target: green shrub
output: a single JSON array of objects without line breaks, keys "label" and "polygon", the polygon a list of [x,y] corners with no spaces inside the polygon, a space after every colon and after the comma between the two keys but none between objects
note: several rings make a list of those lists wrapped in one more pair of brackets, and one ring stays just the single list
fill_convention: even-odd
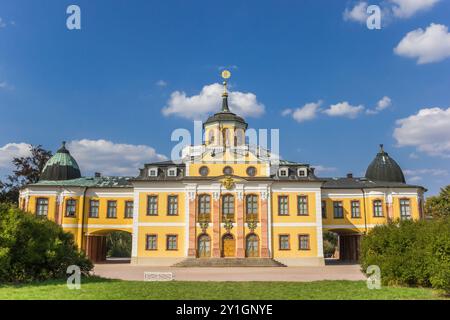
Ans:
[{"label": "green shrub", "polygon": [[450,293],[450,219],[446,218],[429,221],[408,221],[394,222],[373,228],[362,240],[361,247],[361,269],[366,270],[369,265],[379,265],[381,272],[381,280],[384,285],[402,285],[432,287]]},{"label": "green shrub", "polygon": [[75,265],[79,266],[83,274],[87,274],[93,267],[92,263],[88,260],[84,254],[78,250],[74,242],[73,235],[64,231],[59,225],[44,218],[38,218],[33,215],[26,213],[11,205],[5,204],[0,204],[0,282],[24,282],[66,277],[66,270],[69,265]]}]

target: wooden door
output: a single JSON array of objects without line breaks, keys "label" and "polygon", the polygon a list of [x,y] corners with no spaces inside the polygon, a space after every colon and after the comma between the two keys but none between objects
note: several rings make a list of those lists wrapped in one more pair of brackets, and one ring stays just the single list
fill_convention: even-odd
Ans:
[{"label": "wooden door", "polygon": [[235,255],[235,240],[232,235],[225,235],[223,238],[223,256],[226,257],[234,257]]}]

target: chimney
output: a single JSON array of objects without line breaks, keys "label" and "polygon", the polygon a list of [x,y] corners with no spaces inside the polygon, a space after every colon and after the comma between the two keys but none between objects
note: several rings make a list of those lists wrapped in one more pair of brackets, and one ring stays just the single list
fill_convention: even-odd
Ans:
[{"label": "chimney", "polygon": [[94,178],[100,178],[101,177],[101,173],[99,172],[95,172],[94,176],[96,177]]},{"label": "chimney", "polygon": [[351,173],[347,173],[347,178],[353,178],[353,174]]}]

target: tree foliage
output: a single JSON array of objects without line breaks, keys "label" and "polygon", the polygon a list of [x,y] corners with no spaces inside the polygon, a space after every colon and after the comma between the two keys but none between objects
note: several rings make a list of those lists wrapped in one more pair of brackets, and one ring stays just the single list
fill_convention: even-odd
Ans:
[{"label": "tree foliage", "polygon": [[443,217],[450,217],[450,185],[445,186],[447,187],[442,188],[438,196],[434,196],[427,198],[425,205],[425,211],[426,215],[431,216],[436,218]]},{"label": "tree foliage", "polygon": [[41,218],[22,211],[10,204],[0,204],[0,282],[26,282],[30,281],[43,280],[66,277],[67,267],[71,265],[77,265],[81,270],[83,274],[87,274],[93,267],[92,263],[86,258],[85,254],[79,251],[74,241],[73,235],[65,231],[57,224],[45,218]]},{"label": "tree foliage", "polygon": [[52,157],[52,152],[44,149],[39,145],[36,146],[30,145],[30,156],[24,157],[17,157],[13,158],[12,163],[14,167],[13,173],[7,177],[6,181],[0,181],[0,202],[6,202],[17,203],[20,188],[27,184],[38,182],[40,173],[41,173],[46,163]]}]

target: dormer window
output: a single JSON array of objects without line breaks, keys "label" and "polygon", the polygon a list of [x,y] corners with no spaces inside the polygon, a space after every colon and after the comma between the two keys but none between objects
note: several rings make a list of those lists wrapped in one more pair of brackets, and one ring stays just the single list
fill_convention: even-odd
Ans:
[{"label": "dormer window", "polygon": [[169,168],[168,171],[168,176],[171,177],[176,177],[177,175],[177,168]]},{"label": "dormer window", "polygon": [[288,177],[288,168],[280,168],[278,174],[281,177]]},{"label": "dormer window", "polygon": [[151,177],[157,177],[158,175],[158,168],[150,168],[148,172],[148,175]]},{"label": "dormer window", "polygon": [[298,168],[297,171],[297,175],[300,177],[306,177],[307,175],[307,168]]}]

